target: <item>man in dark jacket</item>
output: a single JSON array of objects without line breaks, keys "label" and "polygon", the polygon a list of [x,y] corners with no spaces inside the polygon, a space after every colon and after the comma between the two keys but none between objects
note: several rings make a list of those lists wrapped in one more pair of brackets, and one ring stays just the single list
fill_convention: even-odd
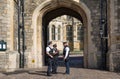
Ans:
[{"label": "man in dark jacket", "polygon": [[68,47],[68,43],[67,42],[63,42],[64,49],[63,50],[63,59],[65,63],[66,69],[65,74],[70,74],[70,71],[69,60],[70,48]]},{"label": "man in dark jacket", "polygon": [[58,61],[59,51],[57,48],[57,45],[55,44],[53,45],[53,49],[55,52],[53,58],[53,65],[52,70],[53,68],[52,72],[53,74],[57,74]]}]

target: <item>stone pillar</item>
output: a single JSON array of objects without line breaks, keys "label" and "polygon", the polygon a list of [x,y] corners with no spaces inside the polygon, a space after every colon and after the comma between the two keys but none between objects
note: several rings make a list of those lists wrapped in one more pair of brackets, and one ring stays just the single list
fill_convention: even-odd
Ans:
[{"label": "stone pillar", "polygon": [[19,56],[18,52],[14,51],[8,51],[10,52],[6,52],[6,55],[7,59],[5,68],[6,70],[4,71],[10,72],[14,71],[19,68]]},{"label": "stone pillar", "polygon": [[109,34],[109,49],[110,49],[108,53],[108,66],[110,71],[117,71],[118,72],[119,71],[120,73],[120,38],[119,25],[120,27],[119,20],[120,20],[119,15],[119,9],[120,5],[119,1],[115,0],[112,0],[108,1],[109,5],[108,3],[109,9],[108,10],[109,12],[107,13],[110,13],[109,16],[110,14],[109,18],[110,16],[109,20],[109,24],[110,22],[109,27],[111,28]]},{"label": "stone pillar", "polygon": [[[58,40],[58,27],[56,23],[56,26],[55,26],[55,40],[57,41]],[[56,22],[57,23],[57,22]]]},{"label": "stone pillar", "polygon": [[64,38],[63,33],[64,35],[63,30],[63,25],[61,25],[60,30],[60,34],[61,32],[60,37],[62,39],[60,39],[63,43],[63,36]]},{"label": "stone pillar", "polygon": [[[74,24],[76,22],[73,22],[73,46],[73,50],[75,50],[75,45],[77,40],[76,39],[76,34],[77,36],[76,31],[76,24]],[[73,17],[73,19],[74,19],[74,18]]]},{"label": "stone pillar", "polygon": [[0,50],[0,56],[3,56],[1,57],[0,58],[0,68],[6,71],[12,71],[18,68],[19,68],[19,63],[18,58],[19,60],[19,55],[17,51],[14,51],[14,21],[13,23],[14,15],[14,7],[15,9],[14,4],[14,0],[1,0],[0,3],[0,4],[2,8],[0,10],[0,22],[1,24],[0,29],[1,29],[0,33],[1,37],[0,35],[0,40],[5,40],[3,41],[7,42],[7,50],[2,52]]},{"label": "stone pillar", "polygon": [[49,40],[52,40],[52,36],[51,25],[49,25]]},{"label": "stone pillar", "polygon": [[8,21],[8,6],[7,8],[8,4],[7,6],[7,0],[1,0],[0,3],[1,7],[0,5],[1,9],[0,7],[0,40],[3,40],[7,42],[7,31],[8,31],[7,27],[9,26],[8,23],[9,19]]}]

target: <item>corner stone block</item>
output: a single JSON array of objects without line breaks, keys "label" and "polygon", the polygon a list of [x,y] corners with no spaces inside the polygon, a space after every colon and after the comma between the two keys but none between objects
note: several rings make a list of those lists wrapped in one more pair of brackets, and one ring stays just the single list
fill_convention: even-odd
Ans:
[{"label": "corner stone block", "polygon": [[16,51],[8,51],[7,54],[8,57],[6,66],[5,71],[8,72],[12,72],[19,68],[19,53]]}]

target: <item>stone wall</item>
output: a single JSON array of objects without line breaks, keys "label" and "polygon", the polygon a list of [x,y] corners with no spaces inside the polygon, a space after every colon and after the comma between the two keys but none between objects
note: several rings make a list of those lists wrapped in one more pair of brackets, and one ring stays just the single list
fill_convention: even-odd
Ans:
[{"label": "stone wall", "polygon": [[7,64],[8,56],[5,52],[0,52],[0,70],[5,70]]},{"label": "stone wall", "polygon": [[33,43],[33,28],[35,27],[32,27],[32,18],[33,12],[37,6],[43,2],[44,1],[46,0],[25,0],[25,33],[26,31],[25,36],[26,44],[27,48],[26,52],[30,52],[34,49],[32,49]]},{"label": "stone wall", "polygon": [[5,40],[3,41],[7,42],[7,48],[8,52],[9,50],[13,50],[13,14],[14,10],[13,9],[14,5],[13,4],[13,0],[1,0],[0,3],[0,40]]},{"label": "stone wall", "polygon": [[16,2],[14,2],[14,9],[13,22],[14,23],[13,26],[14,36],[13,34],[14,42],[13,48],[16,52],[17,50],[18,44],[17,40],[18,42],[18,11],[17,7],[18,7]]},{"label": "stone wall", "polygon": [[0,40],[4,40],[7,41],[7,37],[6,39],[7,35],[7,34],[6,30],[7,32],[8,20],[9,22],[8,17],[7,13],[8,15],[8,10],[7,5],[8,5],[6,0],[0,0]]},{"label": "stone wall", "polygon": [[[91,50],[94,51],[89,53],[94,55],[94,57],[89,57],[89,60],[91,60],[91,58],[95,58],[96,59],[95,62],[97,61],[98,64],[94,65],[93,68],[98,68],[100,65],[101,61],[100,56],[101,58],[100,43],[99,30],[100,24],[99,26],[100,14],[100,1],[98,0],[90,0],[92,1],[86,0],[81,0],[90,10],[91,11],[92,25],[92,29],[91,33],[92,37],[92,45],[93,43],[92,48]],[[33,43],[33,30],[34,26],[33,28],[31,24],[32,20],[32,16],[33,12],[37,6],[41,4],[44,0],[38,0],[40,1],[36,0],[38,1],[30,0],[26,0],[25,3],[26,4],[25,7],[25,14],[26,12],[25,20],[26,36],[26,42],[27,48],[27,52],[31,52]],[[92,65],[93,64],[95,63],[91,63],[91,67]]]},{"label": "stone wall", "polygon": [[[5,40],[3,41],[7,42],[7,51],[4,52],[0,52],[0,68],[6,67],[5,66],[5,62],[8,61],[9,61],[9,57],[11,57],[13,53],[8,51],[17,51],[17,14],[17,10],[16,5],[14,2],[14,0],[0,0],[0,40]],[[116,71],[120,69],[120,61],[117,59],[120,59],[119,57],[120,53],[120,15],[119,17],[120,11],[120,0],[108,0],[109,4],[108,5],[108,26],[108,40],[109,44],[108,51],[109,49],[108,58],[108,66],[111,71]],[[80,2],[82,2],[87,6],[91,13],[92,22],[90,26],[87,27],[92,27],[92,31],[90,32],[91,38],[92,36],[92,41],[90,49],[93,52],[89,52],[88,57],[88,62],[90,62],[91,69],[92,68],[98,68],[100,67],[102,62],[101,58],[100,41],[99,28],[100,30],[100,0],[80,0]],[[32,23],[32,19],[33,13],[37,6],[38,6],[47,0],[25,0],[25,37],[27,49],[25,53],[26,59],[26,63],[28,66],[30,62],[31,63],[33,59],[30,57],[34,54],[33,50],[34,50],[33,46],[34,40],[33,36],[34,30],[32,30],[36,27],[33,27]],[[6,52],[11,56],[7,57],[7,56]],[[32,67],[32,65],[29,67],[34,68],[34,64]],[[94,58],[93,62],[90,61]],[[42,60],[42,54],[40,57],[41,57]],[[13,63],[17,61],[12,62]],[[38,31],[37,29],[36,31]],[[36,61],[35,63],[37,63]]]},{"label": "stone wall", "polygon": [[[9,26],[9,22],[10,24],[9,20],[10,22],[9,17],[8,13],[9,14],[8,10],[9,10],[8,6],[9,6],[8,2],[5,0],[0,0],[0,40],[3,40],[8,43],[8,36],[9,38],[8,33],[10,33],[8,28]],[[6,64],[7,60],[7,55],[4,51],[0,51],[0,70],[6,69],[5,68],[5,67],[7,63]],[[7,46],[8,51],[9,50],[9,46]]]},{"label": "stone wall", "polygon": [[109,18],[110,25],[109,23],[110,31],[110,38],[109,41],[110,39],[109,53],[108,52],[109,56],[109,62],[108,60],[109,64],[109,70],[112,71],[120,71],[120,60],[119,62],[120,56],[120,15],[119,17],[120,11],[120,1],[118,0],[110,0],[109,4],[110,3],[109,7],[110,5],[109,9],[111,9],[109,11],[110,15],[109,13],[110,17],[109,15],[110,19]]},{"label": "stone wall", "polygon": [[[7,68],[7,71],[10,67],[16,69],[14,68],[18,68],[18,66],[16,66],[17,64],[19,65],[19,63],[20,62],[16,61],[16,59],[19,59],[18,56],[19,55],[13,56],[13,52],[15,51],[14,49],[14,33],[15,35],[14,31],[17,32],[15,31],[13,26],[16,26],[17,28],[17,22],[16,22],[17,20],[16,15],[17,17],[17,13],[13,11],[17,11],[13,8],[15,7],[14,5],[14,1],[12,0],[0,0],[0,40],[5,40],[3,41],[7,42],[7,50],[5,51],[0,51],[0,70],[6,70]],[[14,62],[10,59],[12,58],[14,59],[15,57],[15,60]],[[14,54],[14,55],[19,53],[16,52]],[[17,63],[16,65],[14,63]],[[10,66],[12,65],[13,67]],[[15,66],[13,66],[14,64]]]},{"label": "stone wall", "polygon": [[[91,43],[92,45],[91,50],[94,51],[89,53],[89,54],[93,54],[94,57],[87,57],[90,59],[87,61],[91,62],[91,59],[94,58],[97,60],[93,60],[98,63],[94,66],[92,67],[95,68],[100,68],[102,63],[101,55],[100,42],[101,41],[100,38],[99,30],[100,28],[100,0],[90,0],[92,1],[86,0],[79,0],[81,1],[88,7],[91,12],[92,24],[91,22],[92,28],[91,34],[92,36],[92,43]],[[117,54],[117,55],[112,55],[112,58],[109,59],[113,60],[116,59],[118,57],[118,53],[118,52],[115,51],[120,51],[120,46],[119,42],[120,38],[120,32],[119,27],[120,23],[119,19],[119,15],[118,15],[120,12],[119,8],[120,4],[119,0],[113,0],[114,4],[115,5],[114,8],[112,8],[108,9],[115,13],[113,15],[110,11],[110,16],[109,15],[108,13],[108,17],[110,17],[111,16],[114,17],[114,21],[112,20],[110,21],[111,25],[109,23],[108,25],[108,29],[107,27],[109,35],[108,37],[109,45],[109,52],[116,52],[113,54]],[[28,50],[27,48],[27,52],[31,52],[33,43],[33,32],[34,32],[33,30],[34,26],[33,28],[31,24],[32,20],[32,16],[33,12],[37,6],[41,4],[44,0],[26,0],[25,5],[26,3],[25,8],[25,13],[26,13],[25,17],[25,21],[26,35],[26,43]],[[105,16],[107,15],[103,14],[104,17],[107,17]],[[91,65],[93,64],[95,63],[91,63]],[[112,4],[113,4],[113,3],[109,3]],[[111,66],[114,67],[116,66]],[[103,5],[105,6],[105,4]],[[105,7],[103,8],[105,9]],[[109,56],[111,56],[110,54]],[[118,63],[117,61],[116,63]],[[105,11],[104,12],[105,14]],[[113,23],[115,24],[112,24]],[[118,68],[118,65],[117,66]]]},{"label": "stone wall", "polygon": [[[96,64],[98,69],[99,67],[100,69],[101,63],[101,58],[100,43],[100,36],[99,32],[100,26],[100,0],[90,0],[92,1],[86,0],[81,0],[84,4],[85,2],[85,6],[86,4],[89,9],[90,9],[91,13],[92,22],[91,25],[92,29],[91,33],[92,37],[92,43],[94,47],[93,46],[91,50],[94,52],[90,52],[92,55],[93,53],[96,58],[97,64]],[[90,61],[88,62],[90,62],[92,57],[90,57]]]}]

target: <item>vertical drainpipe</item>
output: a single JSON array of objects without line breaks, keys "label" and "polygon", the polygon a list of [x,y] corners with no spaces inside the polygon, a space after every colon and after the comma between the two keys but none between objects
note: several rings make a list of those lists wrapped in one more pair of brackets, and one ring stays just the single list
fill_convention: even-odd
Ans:
[{"label": "vertical drainpipe", "polygon": [[[107,41],[106,42],[104,37],[107,37],[107,32],[105,32],[105,29],[107,29],[107,25],[106,24],[107,22],[106,21],[107,20],[107,0],[100,0],[100,12],[101,12],[101,17],[100,17],[100,38],[101,38],[101,46],[100,46],[100,49],[101,49],[101,66],[100,67],[101,67],[101,69],[106,69],[106,51],[104,51],[105,50],[108,48],[106,47],[107,45],[105,45],[105,48],[104,48],[103,42],[104,44],[107,44]],[[102,4],[105,3],[105,5]],[[105,11],[105,12],[102,11]],[[104,7],[104,8],[103,7]],[[104,9],[104,10],[103,10]],[[104,14],[103,14],[104,13]],[[106,30],[107,31],[107,30]]]},{"label": "vertical drainpipe", "polygon": [[22,62],[22,68],[24,68],[24,65],[25,61],[24,63],[25,59],[25,35],[24,22],[24,0],[21,0],[21,3],[22,7],[21,5],[22,9],[22,52],[23,54],[22,59],[23,57]]},{"label": "vertical drainpipe", "polygon": [[104,66],[103,61],[104,63],[103,58],[103,29],[102,25],[103,13],[103,0],[100,0],[100,15],[101,13],[100,18],[100,34],[101,44],[100,48],[101,52],[101,58],[100,62],[101,60],[100,69],[103,69],[103,64]]},{"label": "vertical drainpipe", "polygon": [[105,69],[109,69],[107,67],[107,59],[108,47],[108,29],[107,18],[108,20],[107,13],[108,10],[107,3],[108,5],[107,0],[105,0],[105,10],[106,8],[105,15],[106,13],[105,20],[105,38],[106,36],[105,41],[105,45],[106,43],[105,48],[106,48],[105,51],[105,65],[106,65]]},{"label": "vertical drainpipe", "polygon": [[21,58],[22,60],[21,56],[22,58],[21,54],[21,50],[20,52],[21,47],[19,46],[21,46],[20,41],[20,27],[21,29],[20,20],[20,10],[21,12],[20,8],[21,4],[20,5],[20,0],[17,0],[18,6],[17,5],[18,9],[18,52],[20,56],[19,57],[19,68],[22,68]]}]

